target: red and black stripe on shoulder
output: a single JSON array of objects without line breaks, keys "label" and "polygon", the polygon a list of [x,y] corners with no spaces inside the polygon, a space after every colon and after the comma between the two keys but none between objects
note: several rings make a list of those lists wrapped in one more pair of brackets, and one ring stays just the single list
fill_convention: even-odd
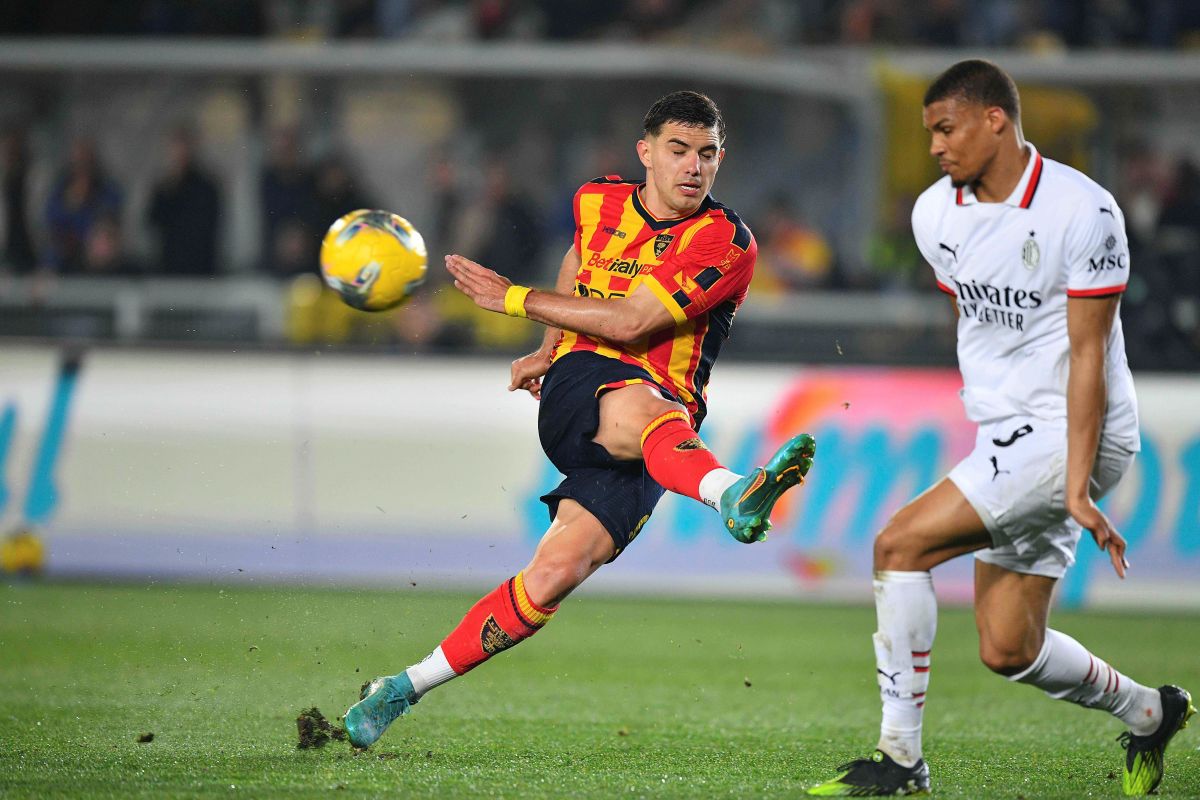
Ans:
[{"label": "red and black stripe on shoulder", "polygon": [[734,210],[716,201],[712,201],[712,209],[722,214],[727,221],[733,226],[733,233],[730,241],[734,246],[744,251],[748,250],[753,237],[751,231]]}]

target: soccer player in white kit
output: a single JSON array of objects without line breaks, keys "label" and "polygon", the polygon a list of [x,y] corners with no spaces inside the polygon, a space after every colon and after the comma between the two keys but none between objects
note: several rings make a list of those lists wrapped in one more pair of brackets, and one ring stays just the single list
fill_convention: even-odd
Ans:
[{"label": "soccer player in white kit", "polygon": [[970,60],[953,65],[934,81],[924,97],[923,122],[931,134],[931,152],[946,175],[919,197],[911,216],[916,243],[936,274],[938,288],[954,297],[963,402],[969,418],[979,425],[975,449],[945,478],[897,512],[874,541],[874,569],[878,630],[873,637],[883,710],[880,740],[873,755],[843,766],[835,778],[808,790],[815,795],[887,796],[929,792],[930,778],[921,750],[922,711],[929,682],[936,621],[936,602],[930,569],[958,555],[975,552],[975,612],[983,664],[1010,680],[1038,687],[1051,697],[1114,714],[1130,729],[1119,738],[1126,751],[1123,788],[1128,795],[1148,794],[1162,781],[1164,749],[1194,711],[1189,693],[1178,687],[1148,688],[1128,678],[1069,636],[1046,626],[1055,583],[1072,563],[1081,531],[1087,529],[1124,579],[1126,543],[1095,503],[1123,477],[1140,447],[1136,400],[1117,309],[1131,269],[1123,216],[1112,195],[1080,172],[1043,156],[1021,136],[1019,96],[1011,77],[988,61]]}]

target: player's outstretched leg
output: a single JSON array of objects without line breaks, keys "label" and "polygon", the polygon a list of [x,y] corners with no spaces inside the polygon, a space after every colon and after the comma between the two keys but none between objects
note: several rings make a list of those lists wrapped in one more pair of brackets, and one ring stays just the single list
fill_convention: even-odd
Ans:
[{"label": "player's outstretched leg", "polygon": [[1126,795],[1143,795],[1153,791],[1162,780],[1164,772],[1163,755],[1168,743],[1195,712],[1189,692],[1175,686],[1164,686],[1156,690],[1142,685],[1120,672],[1068,635],[1053,629],[1047,629],[1042,648],[1033,664],[1009,680],[1033,685],[1045,691],[1048,696],[1094,709],[1108,711],[1131,729],[1119,737],[1126,754],[1122,784]]},{"label": "player's outstretched leg", "polygon": [[404,714],[429,690],[467,672],[493,656],[532,636],[547,623],[558,607],[545,608],[533,602],[526,591],[523,571],[501,585],[480,600],[467,613],[459,624],[428,657],[397,675],[377,678],[363,686],[360,701],[349,708],[343,719],[349,740],[355,747],[366,748],[379,739],[391,723]]},{"label": "player's outstretched leg", "polygon": [[757,468],[728,487],[721,495],[719,510],[729,533],[737,540],[746,543],[764,540],[771,525],[769,517],[774,505],[786,490],[802,482],[812,465],[815,452],[815,441],[810,434],[800,434],[787,441],[764,466]]},{"label": "player's outstretched leg", "polygon": [[1154,792],[1163,778],[1164,770],[1164,751],[1174,735],[1187,726],[1189,718],[1196,712],[1189,692],[1177,686],[1166,685],[1159,688],[1162,708],[1162,719],[1156,730],[1147,735],[1138,735],[1129,730],[1120,735],[1119,740],[1126,751],[1126,756],[1122,784],[1124,794],[1132,796],[1140,796]]}]

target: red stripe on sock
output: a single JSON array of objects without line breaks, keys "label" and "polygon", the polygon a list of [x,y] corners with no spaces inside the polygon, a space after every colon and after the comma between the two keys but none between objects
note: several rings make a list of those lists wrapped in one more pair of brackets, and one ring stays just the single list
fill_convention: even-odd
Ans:
[{"label": "red stripe on sock", "polygon": [[931,653],[931,649],[926,651],[911,651],[912,657],[916,658],[920,658],[929,657]]},{"label": "red stripe on sock", "polygon": [[915,666],[914,671],[918,673],[925,673],[929,671],[930,667],[928,666]]},{"label": "red stripe on sock", "polygon": [[1084,683],[1091,683],[1090,679],[1091,679],[1095,666],[1095,662],[1094,658],[1089,655],[1090,664],[1089,665],[1089,669],[1087,674],[1083,680]]}]

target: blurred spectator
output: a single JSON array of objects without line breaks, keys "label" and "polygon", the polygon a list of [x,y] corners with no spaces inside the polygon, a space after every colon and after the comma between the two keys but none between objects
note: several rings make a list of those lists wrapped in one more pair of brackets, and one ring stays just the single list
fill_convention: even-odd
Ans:
[{"label": "blurred spectator", "polygon": [[1179,242],[1194,254],[1200,249],[1200,169],[1193,161],[1185,159],[1178,164],[1171,191],[1163,205],[1159,219],[1159,236],[1170,235],[1181,237]]},{"label": "blurred spectator", "polygon": [[474,33],[478,38],[484,40],[498,39],[509,33],[518,8],[516,0],[471,0]]},{"label": "blurred spectator", "polygon": [[934,278],[914,240],[911,225],[911,214],[917,196],[902,192],[893,199],[880,221],[878,232],[871,242],[869,259],[876,279],[895,287],[914,287],[919,291],[925,291],[934,287]]},{"label": "blurred spectator", "polygon": [[335,38],[370,38],[378,35],[377,24],[377,12],[375,0],[338,0],[335,5],[333,24],[333,34]]},{"label": "blurred spectator", "polygon": [[895,0],[851,0],[840,6],[840,41],[846,44],[897,43],[904,41],[901,10]]},{"label": "blurred spectator", "polygon": [[1173,188],[1162,208],[1156,240],[1161,264],[1169,282],[1160,298],[1165,299],[1169,309],[1169,320],[1175,346],[1181,350],[1182,365],[1195,366],[1200,349],[1200,169],[1192,160],[1182,160],[1177,168]]},{"label": "blurred spectator", "polygon": [[[1163,200],[1170,190],[1171,178],[1168,167],[1161,155],[1149,142],[1139,139],[1120,145],[1117,152],[1119,175],[1117,198],[1125,215],[1127,230],[1133,251],[1138,252],[1152,246],[1161,213]],[[1135,263],[1140,263],[1140,259],[1135,259]]]},{"label": "blurred spectator", "polygon": [[106,213],[99,216],[88,231],[83,250],[82,274],[91,277],[122,276],[126,277],[144,275],[144,270],[131,257],[125,247],[119,222],[115,216]]},{"label": "blurred spectator", "polygon": [[354,210],[374,208],[375,204],[360,188],[358,183],[353,176],[346,160],[339,156],[328,156],[319,163],[315,171],[316,199],[316,223],[319,235],[323,237],[325,229],[340,217]]},{"label": "blurred spectator", "polygon": [[438,152],[432,160],[427,179],[427,186],[433,198],[434,223],[431,228],[432,238],[425,241],[431,253],[450,252],[452,248],[453,232],[461,204],[457,185],[458,177],[457,164],[444,152]]},{"label": "blurred spectator", "polygon": [[31,271],[36,264],[36,256],[27,221],[29,156],[25,134],[21,132],[9,132],[0,142],[0,167],[3,171],[3,187],[2,192],[4,245],[0,255],[0,267],[23,273]]},{"label": "blurred spectator", "polygon": [[45,215],[47,227],[48,243],[45,260],[48,267],[62,273],[80,272],[83,268],[85,243],[92,228],[101,217],[119,218],[121,199],[120,189],[105,174],[98,161],[94,143],[87,138],[79,138],[71,144],[67,168],[54,186],[47,202]]},{"label": "blurred spectator", "polygon": [[458,240],[454,250],[495,270],[516,283],[537,285],[546,281],[541,261],[544,239],[541,223],[534,205],[514,186],[512,175],[503,158],[494,155],[487,158],[482,190],[470,194],[458,221]]},{"label": "blurred spectator", "polygon": [[319,240],[315,236],[311,227],[295,219],[287,219],[276,227],[270,241],[271,248],[267,255],[269,274],[273,277],[283,278],[316,271],[318,266],[319,250]]},{"label": "blurred spectator", "polygon": [[622,10],[620,3],[589,3],[567,2],[563,0],[537,0],[542,15],[544,35],[550,40],[584,39],[593,37],[597,32],[618,19]]},{"label": "blurred spectator", "polygon": [[316,269],[322,224],[319,220],[320,210],[314,174],[311,168],[302,160],[297,131],[292,128],[284,128],[274,133],[260,183],[263,247],[262,263],[264,271],[279,278]]},{"label": "blurred spectator", "polygon": [[759,292],[776,294],[805,289],[828,287],[834,280],[834,252],[825,236],[802,217],[787,196],[777,196],[772,201],[761,221],[761,245],[752,288]]},{"label": "blurred spectator", "polygon": [[148,223],[156,234],[158,249],[156,269],[160,274],[199,276],[216,274],[216,263],[220,199],[216,184],[196,162],[194,135],[186,129],[177,129],[168,136],[168,173],[154,188],[148,212]]},{"label": "blurred spectator", "polygon": [[375,0],[375,19],[374,26],[378,36],[385,38],[397,38],[407,34],[422,10],[422,6],[429,5],[429,0]]},{"label": "blurred spectator", "polygon": [[957,46],[962,43],[961,29],[964,17],[961,0],[931,0],[927,5],[925,12],[916,16],[914,37],[918,43],[932,46],[947,47]]}]

